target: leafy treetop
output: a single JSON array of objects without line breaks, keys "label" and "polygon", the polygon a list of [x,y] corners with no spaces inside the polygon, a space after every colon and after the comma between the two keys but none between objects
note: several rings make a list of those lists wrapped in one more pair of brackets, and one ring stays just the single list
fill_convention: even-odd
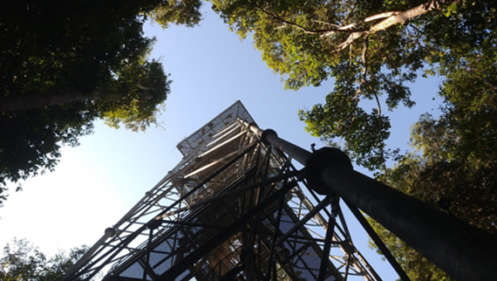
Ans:
[{"label": "leafy treetop", "polygon": [[84,247],[72,249],[68,254],[58,254],[51,258],[47,258],[47,256],[34,247],[33,247],[27,240],[15,240],[4,247],[3,256],[0,257],[0,280],[9,281],[27,280],[34,281],[60,281],[68,272],[85,251]]},{"label": "leafy treetop", "polygon": [[[334,88],[327,98],[325,103],[316,105],[309,111],[300,112],[301,118],[306,121],[308,132],[329,141],[339,138],[345,139],[345,148],[358,163],[372,170],[383,168],[388,154],[383,141],[389,136],[390,123],[381,101],[391,110],[401,104],[410,108],[414,103],[406,83],[415,81],[420,70],[425,70],[425,75],[438,73],[444,75],[470,56],[492,49],[495,44],[495,20],[497,4],[493,1],[403,1],[362,1],[358,0],[332,1],[315,0],[311,1],[257,1],[235,0],[222,1],[212,0],[213,7],[233,29],[243,37],[253,33],[256,46],[262,51],[262,57],[269,66],[284,77],[286,87],[293,89],[308,85],[316,86],[328,79],[334,79]],[[370,111],[361,107],[359,102],[364,99],[373,101],[378,105]]]},{"label": "leafy treetop", "polygon": [[170,81],[159,62],[145,59],[154,40],[143,35],[143,23],[151,16],[165,25],[169,22],[193,25],[200,20],[197,6],[192,6],[185,1],[163,1],[157,0],[106,2],[105,1],[16,1],[10,9],[0,11],[0,40],[2,47],[0,55],[0,129],[4,134],[0,141],[0,203],[5,197],[6,183],[20,180],[54,168],[60,156],[60,148],[62,144],[77,145],[79,137],[91,132],[95,118],[103,118],[108,125],[115,127],[122,125],[133,130],[142,130],[155,122],[159,104],[165,101],[170,90]]}]

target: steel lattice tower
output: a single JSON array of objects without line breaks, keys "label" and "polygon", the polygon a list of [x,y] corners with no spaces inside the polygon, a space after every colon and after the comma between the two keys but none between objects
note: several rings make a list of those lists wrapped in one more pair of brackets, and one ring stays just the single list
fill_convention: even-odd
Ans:
[{"label": "steel lattice tower", "polygon": [[354,246],[336,196],[320,196],[310,189],[284,153],[262,142],[256,133],[257,127],[244,106],[238,101],[201,128],[178,144],[178,148],[185,157],[126,214],[98,240],[78,262],[66,280],[86,280],[95,279],[128,281],[135,280],[357,280],[363,279],[369,281],[382,280]]}]

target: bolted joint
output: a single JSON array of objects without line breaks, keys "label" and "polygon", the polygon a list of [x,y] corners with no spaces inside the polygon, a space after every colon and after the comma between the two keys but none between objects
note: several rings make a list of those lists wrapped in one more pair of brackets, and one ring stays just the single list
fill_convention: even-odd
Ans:
[{"label": "bolted joint", "polygon": [[304,174],[308,181],[311,188],[318,193],[324,195],[331,195],[333,193],[333,187],[330,188],[323,180],[323,174],[326,170],[327,172],[331,171],[334,173],[341,174],[353,172],[353,167],[350,159],[344,152],[336,148],[326,147],[315,151],[306,163],[305,167]]},{"label": "bolted joint", "polygon": [[260,130],[255,122],[250,122],[248,125],[249,128],[258,128],[256,129]]},{"label": "bolted joint", "polygon": [[271,139],[274,139],[278,137],[277,133],[273,130],[271,129],[267,129],[263,131],[261,136],[261,140],[264,144],[269,145],[271,144]]},{"label": "bolted joint", "polygon": [[152,220],[147,223],[147,227],[152,230],[156,229],[157,228],[162,224],[162,220],[158,219],[154,219]]},{"label": "bolted joint", "polygon": [[109,237],[112,237],[116,235],[116,231],[115,228],[111,227],[109,227],[105,229],[105,235]]}]

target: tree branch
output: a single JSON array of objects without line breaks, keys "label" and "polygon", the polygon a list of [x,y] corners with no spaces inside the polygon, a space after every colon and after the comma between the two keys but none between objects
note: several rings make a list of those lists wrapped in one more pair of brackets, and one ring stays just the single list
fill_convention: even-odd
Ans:
[{"label": "tree branch", "polygon": [[[363,68],[361,74],[360,83],[358,88],[355,94],[354,98],[357,102],[359,101],[359,97],[363,92],[363,88],[364,88],[367,81],[368,61],[367,53],[369,45],[368,38],[369,37],[366,37],[363,42],[362,50],[361,55],[361,59],[363,64]],[[377,105],[378,115],[382,116],[381,115],[382,113],[381,104],[378,95],[374,92],[373,91]]]},{"label": "tree branch", "polygon": [[62,95],[40,95],[18,96],[12,97],[4,100],[0,105],[0,112],[4,113],[9,112],[24,111],[32,109],[38,109],[56,105],[62,105],[77,102],[82,102],[88,100],[93,99],[101,95],[97,92],[84,93],[82,92],[71,92],[73,93]]},{"label": "tree branch", "polygon": [[354,98],[358,103],[359,101],[359,97],[362,93],[363,92],[363,88],[366,82],[367,68],[368,67],[367,62],[367,56],[368,42],[368,38],[367,36],[363,42],[363,48],[361,54],[361,58],[363,65],[363,69],[361,73],[361,77],[359,83],[358,89],[356,91]]},{"label": "tree branch", "polygon": [[[397,11],[385,12],[370,16],[364,19],[361,23],[366,23],[382,19],[381,21],[371,26],[368,30],[364,31],[359,31],[351,33],[346,40],[338,45],[337,49],[340,51],[350,46],[353,42],[362,37],[370,35],[375,33],[379,31],[385,30],[395,25],[399,24],[403,24],[407,21],[412,20],[412,19],[425,14],[433,10],[439,10],[441,6],[437,5],[437,0],[430,0],[430,1],[404,11]],[[449,2],[459,1],[458,0],[449,1]]]},{"label": "tree branch", "polygon": [[486,86],[496,91],[497,91],[497,86],[496,86],[492,84],[486,80],[484,80],[486,79],[482,80]]},{"label": "tree branch", "polygon": [[[283,27],[287,25],[300,30],[308,34],[320,35],[321,38],[326,38],[338,32],[345,32],[350,33],[346,40],[339,44],[338,43],[337,52],[341,51],[348,47],[354,42],[359,39],[389,28],[398,24],[404,24],[405,22],[434,10],[438,10],[441,8],[438,4],[439,0],[429,0],[429,1],[412,8],[402,11],[392,11],[379,13],[368,17],[359,22],[353,23],[343,26],[319,20],[312,20],[313,22],[325,25],[329,28],[322,29],[318,29],[307,27],[286,19],[280,16],[270,12],[262,8],[259,9],[267,15],[283,23],[283,25],[276,28]],[[374,22],[380,20],[381,21],[367,28],[357,28],[362,24]],[[445,2],[457,2],[460,0],[441,0]]]},{"label": "tree branch", "polygon": [[377,94],[375,92],[374,94],[377,105],[378,113],[379,116],[383,115],[382,114],[381,109],[381,105]]},{"label": "tree branch", "polygon": [[272,13],[264,9],[259,9],[264,13],[269,16],[285,24],[276,28],[284,27],[286,25],[293,27],[302,31],[308,34],[317,34],[322,36],[320,37],[325,37],[330,35],[336,32],[360,32],[367,31],[364,29],[359,29],[355,28],[356,24],[352,24],[345,26],[340,26],[335,24],[323,22],[324,21],[312,20],[315,22],[327,25],[330,28],[322,29],[316,29],[303,26],[293,21],[288,20],[282,17]]},{"label": "tree branch", "polygon": [[[366,37],[363,43],[363,48],[361,57],[363,62],[363,69],[361,81],[361,88],[366,82],[366,78],[368,66],[367,54],[368,48],[368,37]],[[373,91],[373,93],[375,97],[377,105],[378,114],[380,117],[382,113],[381,106],[377,93]]]},{"label": "tree branch", "polygon": [[314,30],[313,30],[298,24],[295,22],[290,21],[282,17],[265,10],[266,9],[260,9],[262,12],[271,17],[283,23],[285,25],[277,27],[278,28],[284,27],[286,25],[293,27],[302,31],[305,33],[314,34],[318,34],[324,31]]}]

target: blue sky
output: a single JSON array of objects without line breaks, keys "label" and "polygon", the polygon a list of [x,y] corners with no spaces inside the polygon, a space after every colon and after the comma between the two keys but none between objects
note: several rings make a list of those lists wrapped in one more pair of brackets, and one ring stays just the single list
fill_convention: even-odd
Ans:
[{"label": "blue sky", "polygon": [[[310,109],[314,104],[322,102],[333,85],[330,81],[317,88],[304,88],[297,91],[284,90],[280,77],[267,67],[250,39],[242,40],[226,26],[218,16],[214,14],[204,5],[203,19],[199,26],[192,28],[171,26],[165,31],[156,24],[146,24],[145,35],[158,38],[151,55],[160,60],[173,81],[171,93],[159,118],[160,126],[150,128],[145,132],[134,133],[123,129],[116,130],[106,126],[101,122],[96,122],[94,134],[81,138],[79,147],[65,147],[62,151],[62,158],[55,172],[38,176],[27,181],[22,192],[12,194],[0,211],[0,246],[14,238],[26,238],[50,254],[83,244],[92,245],[106,228],[112,225],[180,160],[181,156],[176,148],[176,144],[237,100],[241,100],[261,128],[273,128],[282,137],[308,150],[311,143],[316,143],[318,148],[324,144],[304,131],[304,125],[297,116],[298,109]],[[436,79],[418,81],[410,87],[417,105],[410,110],[402,109],[390,113],[392,124],[392,135],[388,142],[389,146],[408,149],[410,127],[424,111],[438,114],[436,94],[440,82]],[[355,222],[351,220],[353,237],[357,246],[368,258],[385,280],[395,280],[394,272],[368,246],[367,237]]]}]

